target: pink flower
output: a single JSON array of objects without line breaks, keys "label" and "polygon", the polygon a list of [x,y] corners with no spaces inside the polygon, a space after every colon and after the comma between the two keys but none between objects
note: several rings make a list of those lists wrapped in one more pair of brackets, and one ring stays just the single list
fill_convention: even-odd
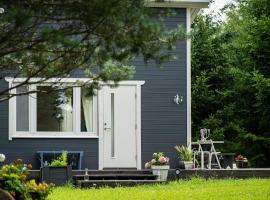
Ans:
[{"label": "pink flower", "polygon": [[165,164],[169,161],[168,160],[166,157],[162,156],[161,156],[158,161],[160,162],[158,163]]}]

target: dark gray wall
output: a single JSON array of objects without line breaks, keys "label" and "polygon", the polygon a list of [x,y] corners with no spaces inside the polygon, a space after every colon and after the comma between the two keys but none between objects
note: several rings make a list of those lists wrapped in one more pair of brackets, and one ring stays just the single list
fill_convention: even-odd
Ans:
[{"label": "dark gray wall", "polygon": [[[177,60],[164,64],[164,68],[160,69],[155,66],[154,62],[145,67],[142,59],[138,58],[133,63],[136,67],[136,74],[133,80],[145,80],[146,82],[142,89],[142,166],[147,161],[151,159],[152,153],[162,151],[171,158],[171,167],[174,168],[177,164],[177,155],[174,149],[174,145],[186,144],[186,103],[185,99],[181,105],[177,105],[173,103],[173,98],[177,93],[183,95],[186,100],[186,41],[178,43],[174,52],[178,56]],[[17,158],[21,158],[26,162],[32,163],[36,169],[39,164],[35,152],[42,150],[77,150],[84,151],[83,168],[98,169],[98,139],[14,139],[11,141],[8,140],[8,102],[2,102],[0,105],[0,153],[7,154],[7,162]],[[186,9],[176,9],[176,15],[165,20],[169,28],[175,28],[179,23],[186,27]],[[0,91],[9,85],[5,82],[0,80]],[[79,70],[73,75],[78,77],[82,75]]]},{"label": "dark gray wall", "polygon": [[[136,74],[134,78],[136,80],[144,80],[147,82],[142,87],[142,164],[144,168],[145,162],[150,160],[154,152],[164,152],[171,160],[171,167],[177,167],[177,159],[178,155],[174,149],[174,145],[185,145],[187,142],[187,132],[186,123],[187,125],[186,113],[187,104],[186,99],[187,95],[186,84],[186,62],[187,64],[186,55],[186,41],[182,41],[177,44],[177,47],[174,51],[178,59],[165,64],[162,69],[157,68],[153,62],[147,67],[145,67],[142,59],[138,59],[133,63],[136,67]],[[166,20],[166,23],[169,28],[175,28],[179,23],[186,27],[186,9],[175,9],[176,15]],[[181,105],[177,105],[173,102],[173,98],[177,93],[185,98]]]}]

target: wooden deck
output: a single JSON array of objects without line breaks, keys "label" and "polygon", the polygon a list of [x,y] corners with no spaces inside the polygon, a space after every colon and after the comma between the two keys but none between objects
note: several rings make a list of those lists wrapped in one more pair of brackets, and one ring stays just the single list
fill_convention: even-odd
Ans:
[{"label": "wooden deck", "polygon": [[[270,178],[270,168],[247,168],[243,169],[233,169],[235,170],[227,169],[220,169],[202,170],[198,169],[190,170],[179,170],[179,174],[176,174],[176,170],[172,168],[169,172],[168,179],[170,181],[181,179],[188,179],[195,176],[200,176],[208,179],[209,178],[263,178]],[[88,173],[91,174],[109,174],[113,172],[111,171],[113,170],[89,170]],[[30,178],[39,180],[40,178],[40,170],[31,170],[30,173]],[[71,174],[75,176],[78,175],[82,175],[86,172],[83,170],[73,170]],[[119,173],[132,172],[129,170],[119,170]],[[140,170],[141,173],[149,173],[150,170]],[[116,173],[116,171],[112,171],[115,173]]]},{"label": "wooden deck", "polygon": [[204,177],[205,178],[221,178],[219,179],[226,178],[270,178],[270,168],[247,168],[243,169],[216,169],[206,170],[208,169],[203,170],[199,169],[189,170],[179,170],[179,174],[176,174],[176,170],[170,170],[169,175],[169,180],[185,179],[190,178],[196,176]]}]

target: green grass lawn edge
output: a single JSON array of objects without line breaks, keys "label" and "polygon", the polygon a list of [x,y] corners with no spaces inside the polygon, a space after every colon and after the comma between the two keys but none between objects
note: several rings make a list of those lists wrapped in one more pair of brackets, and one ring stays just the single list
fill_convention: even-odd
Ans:
[{"label": "green grass lawn edge", "polygon": [[117,187],[115,188],[105,187],[97,189],[93,188],[89,189],[81,189],[69,186],[59,187],[55,188],[48,198],[48,200],[128,200],[126,199],[135,200],[163,200],[200,199],[206,200],[215,199],[221,200],[226,199],[244,200],[248,199],[261,200],[270,200],[270,179],[259,179],[255,178],[249,179],[210,179],[206,180],[202,178],[193,178],[190,180],[185,180],[175,181],[164,184],[148,185],[144,185],[132,187]]}]

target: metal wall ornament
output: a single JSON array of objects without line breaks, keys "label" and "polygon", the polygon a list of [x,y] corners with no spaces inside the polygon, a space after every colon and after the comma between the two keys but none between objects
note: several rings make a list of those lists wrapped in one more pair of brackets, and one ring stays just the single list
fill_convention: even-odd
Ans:
[{"label": "metal wall ornament", "polygon": [[183,101],[183,96],[178,94],[177,93],[174,97],[173,102],[174,100],[174,103],[178,105],[182,103]]}]

